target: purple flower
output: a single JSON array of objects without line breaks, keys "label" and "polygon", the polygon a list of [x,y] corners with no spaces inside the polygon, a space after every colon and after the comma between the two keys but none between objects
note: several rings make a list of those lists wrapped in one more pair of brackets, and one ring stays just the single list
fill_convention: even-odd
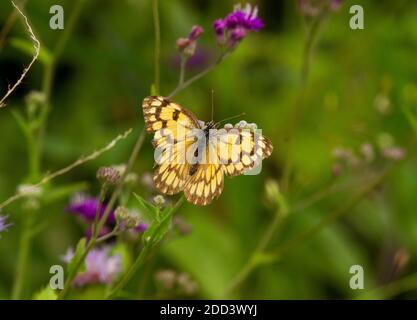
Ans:
[{"label": "purple flower", "polygon": [[[121,258],[119,254],[114,255],[110,255],[109,250],[110,252],[110,247],[104,247],[99,249],[92,249],[89,253],[86,258],[86,270],[76,276],[74,280],[74,284],[78,286],[83,286],[94,283],[111,284],[114,279],[121,270]],[[62,257],[62,260],[68,263],[72,258],[74,254],[71,248],[66,251],[68,252]]]},{"label": "purple flower", "polygon": [[[99,205],[99,202],[97,198],[88,196],[83,194],[77,194],[71,199],[70,203],[66,209],[67,212],[73,213],[78,215],[88,221],[94,221]],[[112,209],[108,217],[108,222],[115,223],[114,211]],[[103,203],[99,214],[100,218],[104,213],[107,206]]]},{"label": "purple flower", "polygon": [[8,231],[6,230],[13,224],[9,223],[6,223],[7,216],[4,216],[0,215],[0,233],[4,231]]},{"label": "purple flower", "polygon": [[191,31],[188,37],[189,40],[191,41],[195,41],[204,31],[202,27],[197,25],[193,26]]},{"label": "purple flower", "polygon": [[134,228],[135,231],[140,233],[144,232],[148,229],[148,225],[145,223],[140,222],[138,226]]},{"label": "purple flower", "polygon": [[226,23],[222,20],[224,19],[218,19],[214,21],[213,26],[214,30],[216,34],[216,35],[223,36],[226,28]]},{"label": "purple flower", "polygon": [[231,31],[230,36],[230,43],[233,48],[238,42],[240,42],[246,35],[246,29],[242,28],[243,27],[238,27]]},{"label": "purple flower", "polygon": [[243,10],[240,5],[236,6],[235,7],[233,12],[229,14],[223,19],[218,19],[214,21],[213,26],[218,44],[222,45],[227,44],[229,48],[233,48],[246,36],[247,32],[252,31],[258,31],[264,27],[264,23],[258,16],[258,10],[257,6],[253,7],[248,3]]}]

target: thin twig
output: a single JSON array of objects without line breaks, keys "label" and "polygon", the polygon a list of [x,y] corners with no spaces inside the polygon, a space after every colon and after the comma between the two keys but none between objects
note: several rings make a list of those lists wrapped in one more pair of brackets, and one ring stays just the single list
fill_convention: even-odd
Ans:
[{"label": "thin twig", "polygon": [[152,3],[154,27],[155,37],[155,41],[154,62],[154,83],[157,94],[159,94],[160,90],[160,50],[161,44],[160,46],[161,41],[160,32],[159,11],[158,0],[153,0]]},{"label": "thin twig", "polygon": [[30,25],[27,17],[26,16],[12,0],[11,2],[12,4],[23,18],[24,18],[26,26],[31,38],[34,43],[34,47],[35,51],[34,55],[31,61],[27,67],[23,70],[23,72],[20,77],[17,81],[13,86],[9,88],[7,92],[0,101],[0,108],[2,108],[6,106],[5,101],[21,83],[30,69],[37,59],[39,55],[40,49],[40,43],[38,39],[36,37]]},{"label": "thin twig", "polygon": [[[0,51],[2,50],[5,44],[5,41],[7,36],[13,27],[19,16],[19,12],[17,11],[13,11],[9,16],[4,24],[3,28],[0,32]],[[27,0],[25,0],[20,2],[20,5],[23,9],[26,4]]]},{"label": "thin twig", "polygon": [[[128,129],[125,133],[119,135],[104,147],[91,153],[90,155],[79,158],[78,160],[67,166],[63,168],[45,176],[42,180],[32,186],[33,188],[37,188],[46,183],[49,182],[57,177],[65,174],[77,167],[85,163],[95,159],[103,153],[113,148],[120,140],[124,139],[131,133],[132,129]],[[21,198],[26,196],[26,193],[17,193],[6,200],[0,204],[0,210],[15,201]]]},{"label": "thin twig", "polygon": [[83,262],[91,250],[97,242],[97,236],[100,232],[106,222],[111,211],[114,205],[122,190],[124,182],[133,165],[142,146],[145,137],[146,131],[145,129],[142,129],[127,163],[126,168],[122,175],[119,183],[113,192],[108,203],[107,202],[106,208],[97,225],[96,232],[92,236],[83,254],[78,263],[67,277],[64,285],[64,289],[60,292],[57,298],[59,300],[64,300],[71,288],[71,284]]},{"label": "thin twig", "polygon": [[171,98],[177,94],[179,92],[187,87],[207,74],[220,64],[228,55],[231,52],[226,52],[221,54],[217,60],[211,65],[199,73],[188,79],[189,80],[179,82],[179,83],[175,89],[167,96],[167,98]]}]

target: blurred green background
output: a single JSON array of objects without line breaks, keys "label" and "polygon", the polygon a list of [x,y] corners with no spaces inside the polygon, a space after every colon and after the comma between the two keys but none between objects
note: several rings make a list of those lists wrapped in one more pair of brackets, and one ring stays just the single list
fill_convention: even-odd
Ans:
[{"label": "blurred green background", "polygon": [[[332,299],[361,297],[384,298],[417,298],[417,283],[413,276],[417,266],[417,163],[415,155],[415,133],[404,111],[416,107],[417,77],[417,3],[413,1],[361,1],[365,15],[365,30],[351,30],[349,26],[349,7],[358,1],[344,1],[339,11],[331,13],[322,24],[314,46],[309,78],[303,95],[300,80],[307,24],[295,1],[256,1],[266,27],[258,33],[249,34],[229,57],[212,72],[177,95],[174,100],[194,112],[199,119],[208,120],[211,115],[211,89],[215,92],[215,120],[245,112],[245,121],[256,123],[274,144],[273,155],[264,161],[261,175],[226,178],[224,191],[220,198],[207,207],[197,207],[187,203],[176,214],[192,227],[191,234],[169,236],[129,285],[136,298],[184,297],[184,294],[162,289],[155,276],[160,269],[184,272],[198,284],[198,291],[186,298],[219,298],[251,257],[275,216],[279,214],[279,224],[266,248],[266,254],[257,258],[263,260],[228,297],[264,299]],[[109,152],[55,180],[48,190],[63,191],[43,200],[37,223],[43,229],[31,241],[29,268],[23,296],[29,298],[49,282],[49,266],[61,263],[59,257],[84,234],[84,226],[64,210],[73,191],[82,190],[93,195],[99,191],[94,173],[99,166],[125,163],[143,124],[141,102],[149,93],[154,77],[154,38],[151,0],[87,0],[58,61],[51,96],[52,107],[47,123],[42,154],[42,173],[59,169],[103,145],[132,126],[133,133]],[[210,64],[216,56],[216,45],[211,23],[231,11],[235,1],[172,1],[160,0],[161,39],[161,95],[167,95],[176,86],[178,75],[178,55],[175,44],[177,38],[186,36],[193,25],[200,24],[206,30],[198,43],[198,59],[187,72],[192,75]],[[28,157],[26,141],[11,111],[25,112],[25,96],[33,90],[41,90],[45,67],[39,60],[0,113],[0,202],[15,193],[17,186],[29,179]],[[18,201],[1,211],[14,225],[0,237],[0,298],[9,299],[15,275],[22,226],[28,216],[24,201]],[[8,84],[13,83],[30,59],[27,48],[31,46],[23,22],[18,18],[0,51],[0,93],[6,92]],[[49,29],[49,6],[60,3],[65,11],[65,26],[77,1],[28,0],[24,9],[44,50],[52,50],[64,31]],[[135,192],[149,199],[157,193],[140,182],[142,177],[153,170],[153,149],[148,135],[134,168],[139,177]],[[272,180],[278,183],[290,211],[285,217],[265,190],[265,183]],[[365,290],[352,290],[349,286],[351,265],[364,266]],[[73,293],[75,298],[100,298],[100,287],[90,287]],[[8,1],[0,1],[0,28],[14,9]],[[378,186],[361,194],[362,188],[384,172],[390,170]],[[341,216],[317,229],[310,229],[339,211]],[[289,242],[291,246],[276,260],[269,253],[280,252]],[[293,130],[290,124],[296,108],[301,110]],[[291,165],[287,188],[284,176]]]}]

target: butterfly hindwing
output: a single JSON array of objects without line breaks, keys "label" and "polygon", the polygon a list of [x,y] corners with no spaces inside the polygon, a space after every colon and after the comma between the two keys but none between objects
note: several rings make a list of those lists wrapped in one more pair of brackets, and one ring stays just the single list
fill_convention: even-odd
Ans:
[{"label": "butterfly hindwing", "polygon": [[218,131],[217,138],[217,150],[221,162],[223,166],[224,173],[229,176],[235,176],[240,175],[250,170],[261,163],[262,160],[270,156],[273,148],[271,143],[268,138],[265,137],[255,130],[251,129],[234,128],[228,129],[223,128]]},{"label": "butterfly hindwing", "polygon": [[[187,200],[191,203],[202,206],[210,204],[214,198],[219,197],[223,190],[224,184],[224,175],[222,167],[219,161],[212,161],[209,163],[197,164],[197,169],[189,178],[184,187],[184,194]],[[211,147],[205,149],[206,159],[210,158],[209,152],[215,151],[212,145]]]}]

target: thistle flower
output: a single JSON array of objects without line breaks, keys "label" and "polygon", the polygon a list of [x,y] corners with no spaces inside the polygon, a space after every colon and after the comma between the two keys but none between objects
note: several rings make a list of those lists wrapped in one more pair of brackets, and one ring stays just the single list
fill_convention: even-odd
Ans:
[{"label": "thistle flower", "polygon": [[[77,194],[71,199],[70,203],[66,209],[67,212],[73,213],[78,215],[84,219],[88,221],[94,221],[99,205],[99,201],[97,198],[88,196],[84,194]],[[115,217],[113,209],[109,214],[108,218],[108,222],[115,223]],[[105,211],[107,206],[103,202],[101,209],[99,213],[99,218],[103,215]]]},{"label": "thistle flower", "polygon": [[[86,270],[76,276],[74,280],[74,284],[78,286],[84,286],[88,284],[98,283],[107,284],[111,284],[114,279],[121,270],[121,258],[119,254],[114,255],[110,255],[110,247],[104,247],[99,249],[95,248],[91,250],[88,254],[86,258]],[[74,254],[71,248],[66,251],[68,252],[61,259],[69,264]]]},{"label": "thistle flower", "polygon": [[229,49],[233,49],[241,41],[245,38],[248,32],[253,31],[258,31],[263,28],[264,24],[262,20],[258,16],[258,7],[253,7],[249,4],[246,4],[245,8],[242,9],[241,5],[234,6],[234,11],[222,19],[218,19],[214,21],[213,26],[216,35],[217,43],[222,46],[226,45]]},{"label": "thistle flower", "polygon": [[[7,220],[8,216],[4,216],[0,215],[0,233],[4,232],[2,231],[7,231],[7,229],[13,224],[9,223],[6,223],[6,218]],[[1,235],[0,237],[1,239]]]},{"label": "thistle flower", "polygon": [[97,171],[96,176],[100,183],[104,185],[116,185],[120,182],[121,178],[120,172],[117,169],[113,167],[100,167]]}]

